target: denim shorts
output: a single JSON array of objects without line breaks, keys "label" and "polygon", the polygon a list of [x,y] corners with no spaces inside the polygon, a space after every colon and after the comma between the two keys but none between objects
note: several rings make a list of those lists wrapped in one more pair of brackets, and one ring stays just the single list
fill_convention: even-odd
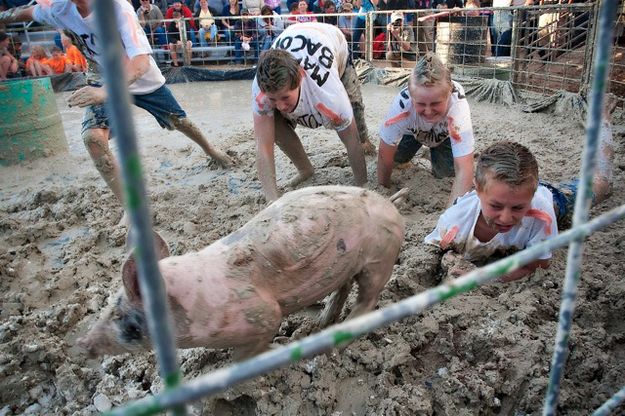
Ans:
[{"label": "denim shorts", "polygon": [[[430,152],[433,175],[438,178],[451,177],[455,176],[454,159],[453,157],[450,138],[449,137],[438,146],[430,148]],[[394,158],[394,162],[399,163],[405,163],[411,160],[422,146],[422,144],[416,140],[415,136],[411,134],[405,134],[402,138],[397,146],[396,152]]]},{"label": "denim shorts", "polygon": [[[559,230],[568,228],[571,221],[579,185],[579,178],[575,178],[568,181],[562,182],[556,185],[540,180],[539,184],[544,186],[550,190],[553,196],[554,211],[556,215]],[[593,202],[595,198],[594,192],[592,195]]]},{"label": "denim shorts", "polygon": [[[180,106],[171,92],[165,85],[150,93],[141,95],[131,95],[131,99],[135,105],[149,112],[157,121],[161,127],[171,130],[176,129],[171,120],[172,116],[181,119],[186,117],[186,113]],[[97,128],[109,128],[109,118],[106,112],[104,103],[87,107],[82,122],[82,133],[90,129]],[[101,86],[94,85],[96,88]]]}]

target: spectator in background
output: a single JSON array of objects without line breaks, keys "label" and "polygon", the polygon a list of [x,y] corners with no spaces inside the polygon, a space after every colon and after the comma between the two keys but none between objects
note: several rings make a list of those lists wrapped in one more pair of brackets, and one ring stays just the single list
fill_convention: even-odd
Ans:
[{"label": "spectator in background", "polygon": [[431,7],[434,9],[444,9],[463,8],[464,4],[463,0],[431,0]]},{"label": "spectator in background", "polygon": [[40,76],[48,76],[53,74],[52,70],[45,62],[48,57],[46,52],[44,48],[40,45],[32,46],[30,56],[26,62],[26,70],[28,75],[37,77]]},{"label": "spectator in background", "polygon": [[[336,14],[337,12],[335,3],[331,0],[325,0],[325,3],[323,5],[323,13],[328,14]],[[322,16],[321,19],[322,22],[336,26],[338,26],[338,16],[334,15],[335,16]]]},{"label": "spectator in background", "polygon": [[44,61],[49,66],[54,74],[60,74],[70,72],[72,72],[71,65],[66,58],[65,54],[63,53],[61,49],[54,45],[50,50],[52,56]]},{"label": "spectator in background", "polygon": [[5,80],[10,77],[17,75],[19,72],[19,62],[17,58],[9,52],[9,45],[11,41],[10,36],[3,31],[0,31],[0,81]]},{"label": "spectator in background", "polygon": [[414,43],[414,36],[412,28],[408,27],[404,25],[404,17],[402,11],[396,11],[391,14],[391,23],[388,24],[386,34],[387,39],[386,52],[386,60],[390,61],[393,67],[402,67],[402,60],[416,61],[416,57]]},{"label": "spectator in background", "polygon": [[221,14],[224,18],[220,21],[224,29],[224,36],[228,43],[234,42],[235,37],[235,26],[238,20],[236,19],[230,19],[227,17],[240,16],[240,11],[239,4],[238,0],[229,0],[229,4],[225,6]]},{"label": "spectator in background", "polygon": [[[208,8],[213,16],[220,16],[223,10],[228,4],[228,0],[208,0]],[[194,15],[198,13],[201,7],[200,0],[195,0],[193,8]]]},{"label": "spectator in background", "polygon": [[[378,0],[358,0],[360,7],[358,11],[358,14],[355,19],[353,31],[353,42],[352,47],[354,54],[354,58],[361,58],[361,49],[360,44],[361,38],[365,30],[366,24],[366,16],[368,12],[372,12],[376,11]],[[356,7],[358,3],[354,2],[354,6]]]},{"label": "spectator in background", "polygon": [[341,11],[344,15],[339,16],[338,21],[338,26],[341,31],[344,35],[349,45],[351,45],[352,36],[353,20],[354,20],[353,16],[347,14],[353,13],[353,4],[344,1],[341,5]]},{"label": "spectator in background", "polygon": [[140,0],[141,6],[136,11],[138,19],[146,34],[151,45],[164,45],[167,43],[165,33],[165,29],[162,22],[164,18],[160,9],[156,5],[151,4],[149,0]]},{"label": "spectator in background", "polygon": [[167,11],[165,15],[165,19],[172,19],[174,11],[177,11],[181,17],[185,19],[185,24],[187,27],[188,34],[190,35],[188,39],[190,39],[193,44],[197,44],[196,34],[197,28],[191,11],[185,4],[184,6],[180,0],[175,0],[172,5]]},{"label": "spectator in background", "polygon": [[264,0],[241,0],[241,6],[243,9],[247,9],[249,13],[249,15],[254,16],[259,16],[261,13],[261,9],[264,4]]},{"label": "spectator in background", "polygon": [[[281,14],[281,0],[264,0],[264,4],[269,7],[272,11],[279,15]],[[262,8],[261,10],[261,15],[262,13]]]},{"label": "spectator in background", "polygon": [[243,9],[241,13],[243,18],[238,20],[235,25],[235,63],[239,64],[243,63],[243,53],[253,49],[254,53],[254,59],[257,59],[259,54],[258,37],[258,31],[256,19],[250,17],[250,13],[247,9]]},{"label": "spectator in background", "polygon": [[[180,66],[178,59],[178,50],[184,47],[188,55],[191,56],[192,50],[192,42],[187,35],[186,43],[183,45],[181,34],[181,26],[180,20],[176,20],[169,23],[167,31],[168,32],[169,46],[172,62],[172,66],[176,67]],[[172,15],[172,19],[182,19],[182,16],[179,11],[174,11]]]},{"label": "spectator in background", "polygon": [[200,45],[204,47],[208,46],[208,41],[212,41],[217,42],[218,38],[218,29],[214,19],[208,6],[208,0],[200,0],[200,9],[196,16],[198,18],[199,32],[199,37]]},{"label": "spectator in background", "polygon": [[87,64],[86,60],[84,56],[76,46],[72,44],[70,38],[64,35],[61,35],[61,39],[66,55],[66,57],[71,66],[72,72],[87,72]]},{"label": "spectator in background", "polygon": [[269,49],[274,41],[284,29],[284,23],[278,13],[272,10],[270,6],[266,5],[261,8],[261,18],[258,19],[258,28],[260,49],[261,51]]},{"label": "spectator in background", "polygon": [[298,3],[298,7],[296,11],[295,11],[290,14],[296,15],[289,20],[300,23],[307,22],[317,22],[317,18],[314,16],[310,16],[314,13],[308,11],[308,2],[305,0],[300,0]]}]

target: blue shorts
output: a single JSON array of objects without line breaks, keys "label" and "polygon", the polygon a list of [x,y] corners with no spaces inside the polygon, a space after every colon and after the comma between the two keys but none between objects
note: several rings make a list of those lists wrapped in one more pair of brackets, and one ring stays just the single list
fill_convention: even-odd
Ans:
[{"label": "blue shorts", "polygon": [[[186,113],[180,106],[171,92],[165,85],[150,93],[141,95],[131,95],[131,99],[135,105],[148,111],[157,121],[161,127],[171,130],[175,129],[171,119],[173,116],[181,119],[186,117]],[[82,133],[90,129],[97,128],[109,128],[109,118],[106,113],[104,104],[87,106],[82,123]],[[97,84],[92,86],[99,87]]]},{"label": "blue shorts", "polygon": [[[451,146],[451,139],[448,137],[438,146],[430,148],[430,152],[432,171],[433,175],[437,178],[451,177],[455,176],[454,159]],[[421,142],[418,142],[413,134],[405,134],[398,144],[394,158],[394,162],[399,163],[405,163],[411,160],[422,146]]]},{"label": "blue shorts", "polygon": [[[559,183],[555,186],[549,183],[539,180],[539,185],[543,185],[550,190],[553,196],[554,211],[556,215],[559,230],[567,228],[571,220],[579,185],[579,179],[575,178],[568,181]],[[594,192],[592,195],[593,202],[595,198]]]}]

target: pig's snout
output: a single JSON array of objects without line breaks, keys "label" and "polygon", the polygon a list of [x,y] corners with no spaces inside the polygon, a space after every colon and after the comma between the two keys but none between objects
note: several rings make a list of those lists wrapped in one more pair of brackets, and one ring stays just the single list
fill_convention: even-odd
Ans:
[{"label": "pig's snout", "polygon": [[124,302],[118,299],[117,304],[113,310],[100,320],[85,336],[78,339],[77,344],[86,354],[88,357],[93,358],[103,355],[112,355],[135,351],[144,350],[149,343],[147,327],[145,316],[142,310],[138,308],[129,308],[121,307]]}]

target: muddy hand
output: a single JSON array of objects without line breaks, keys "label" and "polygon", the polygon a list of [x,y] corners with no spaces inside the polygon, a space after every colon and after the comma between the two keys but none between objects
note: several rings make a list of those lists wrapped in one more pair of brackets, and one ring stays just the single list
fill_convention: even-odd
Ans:
[{"label": "muddy hand", "polygon": [[106,92],[104,88],[100,88],[96,87],[87,86],[77,90],[73,93],[72,93],[68,99],[68,105],[71,107],[76,106],[81,107],[85,107],[90,105],[101,104],[105,102],[106,98]]}]

